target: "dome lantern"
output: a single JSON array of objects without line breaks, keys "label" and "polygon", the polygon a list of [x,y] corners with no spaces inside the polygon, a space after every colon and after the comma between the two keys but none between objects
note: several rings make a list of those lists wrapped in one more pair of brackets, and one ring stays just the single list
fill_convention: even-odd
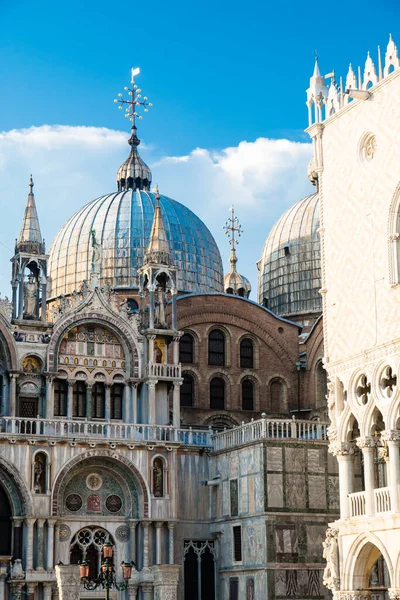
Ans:
[{"label": "dome lantern", "polygon": [[235,215],[234,207],[232,205],[231,209],[231,216],[226,222],[225,227],[224,225],[225,232],[228,237],[231,248],[230,257],[230,271],[224,278],[224,289],[225,293],[248,298],[251,291],[251,286],[249,280],[237,272],[236,263],[237,265],[236,245],[239,243],[237,238],[240,237],[243,231],[238,219]]}]

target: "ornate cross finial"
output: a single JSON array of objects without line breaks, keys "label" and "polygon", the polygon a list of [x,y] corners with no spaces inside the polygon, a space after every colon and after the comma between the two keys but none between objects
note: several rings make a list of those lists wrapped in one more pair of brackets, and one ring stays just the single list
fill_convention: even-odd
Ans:
[{"label": "ornate cross finial", "polygon": [[33,192],[33,190],[34,184],[32,174],[30,176],[29,186],[30,190],[30,194],[34,193]]},{"label": "ornate cross finial", "polygon": [[124,105],[126,105],[125,117],[131,120],[133,130],[135,126],[135,116],[142,120],[142,115],[139,115],[137,111],[138,106],[142,106],[144,108],[144,112],[148,112],[148,107],[152,107],[152,103],[149,103],[146,96],[142,97],[140,88],[134,83],[134,77],[140,73],[140,68],[131,69],[131,87],[125,87],[124,90],[128,92],[130,99],[124,99],[122,93],[118,93],[118,98],[114,99],[114,102],[119,104],[118,108],[122,110]]},{"label": "ornate cross finial", "polygon": [[[227,219],[227,220],[223,228],[225,231],[225,233],[228,237],[229,243],[231,246],[231,250],[235,251],[235,246],[239,243],[237,238],[241,236],[243,232],[242,228],[237,217],[235,217],[235,211],[233,205],[230,209],[231,213],[231,217]],[[237,237],[234,236],[237,234]]]},{"label": "ornate cross finial", "polygon": [[155,196],[157,204],[158,206],[159,204],[160,196],[159,192],[159,188],[158,183],[155,188]]}]

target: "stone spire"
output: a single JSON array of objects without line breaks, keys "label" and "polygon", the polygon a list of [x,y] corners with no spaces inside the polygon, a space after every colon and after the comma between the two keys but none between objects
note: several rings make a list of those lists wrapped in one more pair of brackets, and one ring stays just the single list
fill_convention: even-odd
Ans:
[{"label": "stone spire", "polygon": [[34,254],[44,254],[45,252],[44,245],[41,234],[33,190],[34,183],[31,174],[29,185],[30,190],[28,196],[27,202],[24,215],[21,229],[18,241],[16,245],[16,252],[22,252]]},{"label": "stone spire", "polygon": [[131,70],[131,88],[127,87],[124,88],[130,97],[129,99],[123,99],[121,92],[114,102],[119,104],[119,110],[125,107],[125,117],[130,119],[131,123],[131,135],[128,142],[131,147],[130,154],[118,170],[116,179],[118,191],[139,190],[150,191],[152,176],[150,168],[144,162],[139,155],[138,148],[140,144],[140,140],[137,135],[137,128],[135,122],[136,117],[142,120],[142,116],[137,113],[138,107],[142,107],[148,113],[148,107],[153,105],[148,102],[147,96],[142,98],[141,91],[134,82],[134,77],[141,71],[137,68]]},{"label": "stone spire", "polygon": [[146,251],[145,260],[145,264],[158,264],[171,265],[171,256],[160,206],[160,197],[158,187],[157,187],[155,196],[156,200],[156,204],[150,236],[150,240]]},{"label": "stone spire", "polygon": [[237,263],[236,246],[239,243],[237,237],[240,237],[243,231],[237,217],[236,218],[233,205],[231,209],[232,216],[227,221],[224,227],[226,235],[228,235],[231,247],[230,258],[230,272],[224,277],[224,288],[226,293],[243,297],[248,298],[251,291],[251,285],[248,279],[238,273],[236,266]]}]

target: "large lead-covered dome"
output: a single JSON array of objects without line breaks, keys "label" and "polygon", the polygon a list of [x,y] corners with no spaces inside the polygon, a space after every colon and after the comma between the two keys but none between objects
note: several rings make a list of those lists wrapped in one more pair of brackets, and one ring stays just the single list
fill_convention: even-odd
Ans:
[{"label": "large lead-covered dome", "polygon": [[298,202],[286,211],[274,226],[266,240],[258,266],[259,271],[258,282],[258,301],[278,315],[289,316],[318,312],[322,312],[322,301],[319,292],[321,285],[321,273],[320,242],[318,230],[320,224],[319,201],[318,194],[312,194]]},{"label": "large lead-covered dome", "polygon": [[[54,298],[62,294],[68,294],[80,288],[83,282],[90,279],[92,255],[91,230],[95,231],[97,240],[101,247],[101,262],[100,285],[108,284],[114,288],[129,288],[138,286],[137,269],[143,265],[145,251],[148,244],[156,202],[155,193],[135,189],[106,195],[94,200],[75,213],[56,235],[50,250],[50,297]],[[160,196],[160,206],[173,261],[178,268],[178,289],[183,292],[223,292],[223,270],[220,252],[212,235],[203,222],[190,210],[183,205],[165,196]]]}]

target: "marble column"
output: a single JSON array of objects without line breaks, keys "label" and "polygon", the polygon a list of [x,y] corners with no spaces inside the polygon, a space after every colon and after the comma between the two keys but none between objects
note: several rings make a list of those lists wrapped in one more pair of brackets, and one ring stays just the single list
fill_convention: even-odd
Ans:
[{"label": "marble column", "polygon": [[68,419],[72,419],[73,415],[73,389],[75,382],[75,381],[68,380],[67,382],[68,386],[67,411],[67,417]]},{"label": "marble column", "polygon": [[24,542],[25,550],[25,571],[33,571],[33,539],[34,533],[33,528],[37,518],[25,518],[25,534],[26,534]]},{"label": "marble column", "polygon": [[88,420],[92,420],[92,391],[93,385],[91,384],[86,384],[86,415]]},{"label": "marble column", "polygon": [[177,299],[177,291],[176,287],[171,289],[172,301],[172,329],[176,330],[177,328],[177,303],[176,305]]},{"label": "marble column", "polygon": [[180,340],[180,336],[175,336],[173,339],[173,361],[174,365],[178,365],[179,363],[179,356]]},{"label": "marble column", "polygon": [[41,571],[44,570],[44,528],[45,518],[38,518],[36,522],[37,531],[36,550],[36,569]]},{"label": "marble column", "polygon": [[158,382],[157,380],[151,380],[147,381],[148,389],[148,424],[152,425],[156,424],[156,409],[155,396],[156,398],[155,389]]},{"label": "marble column", "polygon": [[55,523],[54,519],[47,519],[47,556],[46,567],[48,571],[52,570],[54,567],[54,531]]},{"label": "marble column", "polygon": [[43,600],[51,600],[52,595],[53,585],[52,583],[44,583],[43,586]]},{"label": "marble column", "polygon": [[338,442],[330,445],[329,450],[338,459],[339,477],[340,516],[342,520],[350,517],[350,507],[349,494],[353,493],[354,461],[354,457],[356,449],[355,445],[351,443],[342,443]]},{"label": "marble column", "polygon": [[54,415],[54,402],[53,383],[54,377],[51,375],[47,375],[46,380],[45,403],[44,418],[48,419],[52,419]]},{"label": "marble column", "polygon": [[182,382],[177,382],[175,381],[173,385],[173,426],[178,429],[180,428],[180,388],[182,384]]},{"label": "marble column", "polygon": [[[130,383],[131,393],[131,409],[130,418],[131,422],[136,424],[138,421],[138,400],[137,396],[138,384],[139,383],[133,382]],[[126,413],[127,415],[129,414],[128,409]],[[127,392],[127,387],[125,389]]]},{"label": "marble column", "polygon": [[47,292],[47,288],[46,279],[44,276],[44,280],[41,285],[41,320],[46,323],[46,310]]},{"label": "marble column", "polygon": [[18,284],[14,283],[12,285],[12,319],[15,319],[17,315],[17,285]]},{"label": "marble column", "polygon": [[128,600],[136,600],[137,598],[138,589],[138,585],[134,584],[129,584],[128,587]]},{"label": "marble column", "polygon": [[156,563],[157,565],[162,564],[162,532],[163,522],[157,521],[156,523],[155,521],[156,535]]},{"label": "marble column", "polygon": [[22,533],[23,517],[13,517],[13,554],[14,558],[22,558]]},{"label": "marble column", "polygon": [[22,598],[22,588],[24,584],[22,583],[12,583],[11,586],[12,599],[15,600],[21,600]]},{"label": "marble column", "polygon": [[17,319],[22,321],[23,317],[23,312],[24,292],[24,279],[23,274],[21,274],[18,279],[19,283],[18,300],[18,312]]},{"label": "marble column", "polygon": [[27,586],[27,600],[35,600],[35,593],[37,585],[37,583],[28,583]]},{"label": "marble column", "polygon": [[357,446],[363,451],[364,467],[365,495],[366,516],[371,516],[375,514],[374,498],[375,480],[375,472],[374,453],[376,444],[376,440],[371,437],[361,437],[356,440]]},{"label": "marble column", "polygon": [[108,421],[111,419],[111,385],[107,383],[104,384],[105,388],[105,420]]},{"label": "marble column", "polygon": [[130,536],[129,540],[130,560],[132,560],[136,565],[136,531],[137,521],[131,520],[129,522]]},{"label": "marble column", "polygon": [[146,521],[142,521],[143,533],[143,571],[144,569],[148,570],[149,568],[149,530],[150,522]]},{"label": "marble column", "polygon": [[148,287],[149,293],[149,329],[154,329],[154,296],[155,286],[154,284],[150,284],[146,287]]},{"label": "marble column", "polygon": [[384,431],[381,437],[386,440],[389,452],[389,481],[391,504],[391,510],[396,513],[400,512],[399,491],[399,487],[398,483],[400,480],[400,456],[399,452],[400,444],[400,432],[395,430],[393,431]]},{"label": "marble column", "polygon": [[143,600],[152,600],[153,598],[153,585],[151,584],[142,584],[141,588],[142,590],[142,592]]},{"label": "marble column", "polygon": [[10,380],[9,403],[9,409],[8,407],[9,416],[13,417],[16,416],[16,391],[18,374],[14,373],[10,373]]},{"label": "marble column", "polygon": [[168,563],[170,564],[174,564],[174,531],[176,523],[174,522],[168,522],[169,537],[168,556]]},{"label": "marble column", "polygon": [[54,565],[57,565],[60,560],[59,551],[59,546],[60,526],[61,522],[57,521],[55,522],[54,531],[54,542],[53,549],[54,547],[53,554],[53,561]]}]

